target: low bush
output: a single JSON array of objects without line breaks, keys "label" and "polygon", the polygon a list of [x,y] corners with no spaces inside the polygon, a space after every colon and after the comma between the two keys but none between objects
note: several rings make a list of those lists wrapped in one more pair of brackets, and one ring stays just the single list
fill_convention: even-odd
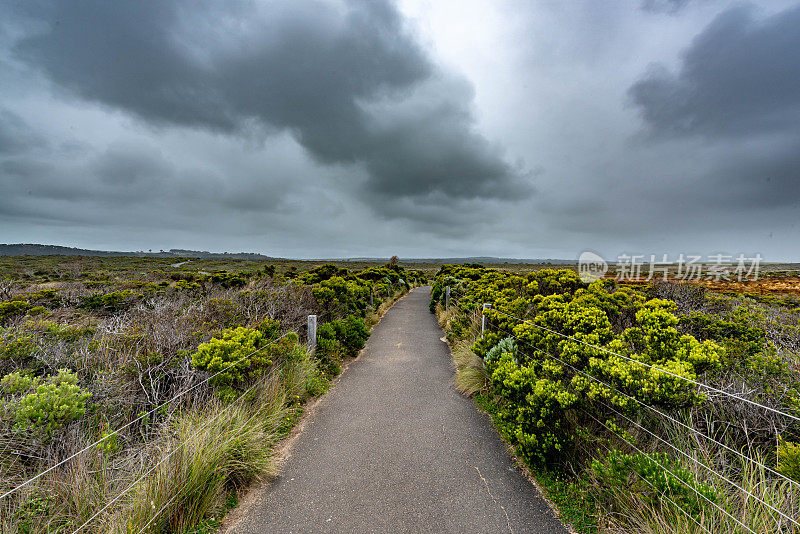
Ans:
[{"label": "low bush", "polygon": [[663,453],[655,453],[647,455],[641,453],[627,454],[612,449],[606,458],[593,460],[591,466],[599,486],[618,491],[630,491],[645,496],[651,504],[666,504],[665,495],[691,515],[697,516],[710,503],[717,503],[719,499],[718,491],[712,485],[699,482],[690,470]]},{"label": "low bush", "polygon": [[33,336],[27,335],[10,335],[2,341],[0,348],[0,358],[8,359],[22,362],[35,353],[39,348],[35,342]]},{"label": "low bush", "polygon": [[13,301],[0,302],[0,325],[6,322],[10,319],[27,311],[31,306],[28,302],[19,300],[11,300]]},{"label": "low bush", "polygon": [[800,444],[785,440],[781,440],[778,447],[778,470],[784,475],[800,483]]},{"label": "low bush", "polygon": [[363,318],[351,314],[344,319],[321,324],[317,331],[317,343],[315,354],[325,372],[333,376],[337,375],[340,371],[340,365],[343,357],[355,357],[361,349],[370,335]]},{"label": "low bush", "polygon": [[259,330],[242,327],[237,328],[224,330],[218,337],[214,337],[208,342],[199,345],[197,350],[191,357],[193,367],[213,374],[218,373],[210,382],[215,385],[233,386],[242,382],[247,378],[261,374],[273,361],[262,351],[257,351],[264,343],[264,336]]},{"label": "low bush", "polygon": [[[36,390],[23,396],[17,402],[12,402],[11,407],[15,423],[14,428],[18,431],[30,430],[41,431],[49,435],[69,422],[82,418],[86,410],[86,401],[91,397],[90,393],[80,388],[77,384],[77,374],[61,369],[58,374],[47,379],[46,383],[40,384],[38,379],[20,375],[16,376],[8,375],[3,378],[3,387],[17,393],[32,387]],[[13,377],[7,382],[8,377]]]},{"label": "low bush", "polygon": [[81,307],[91,310],[102,310],[110,312],[116,312],[127,308],[133,303],[134,299],[132,298],[133,294],[130,289],[121,291],[103,294],[96,294],[89,296],[81,297]]}]

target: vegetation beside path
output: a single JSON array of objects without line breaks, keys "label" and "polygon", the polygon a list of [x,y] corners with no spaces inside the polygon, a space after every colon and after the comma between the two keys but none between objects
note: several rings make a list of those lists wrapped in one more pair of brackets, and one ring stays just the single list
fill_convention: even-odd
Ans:
[{"label": "vegetation beside path", "polygon": [[[456,386],[491,414],[497,429],[527,466],[566,520],[582,532],[797,532],[800,509],[800,304],[795,295],[718,294],[697,285],[667,282],[630,286],[603,279],[590,284],[582,282],[574,271],[548,269],[526,273],[513,273],[472,266],[443,266],[435,278],[430,307],[436,312],[452,347],[457,367]],[[449,310],[445,310],[447,286],[452,289]],[[481,335],[481,316],[487,329]]]},{"label": "vegetation beside path", "polygon": [[[80,258],[63,258],[60,263],[46,256],[25,278],[7,277],[0,285],[0,495],[20,487],[0,500],[0,531],[5,532],[125,532],[209,532],[248,484],[274,473],[273,447],[301,418],[305,404],[325,391],[345,360],[357,354],[382,313],[411,287],[408,280],[424,281],[425,273],[405,271],[396,261],[352,271],[333,264],[318,265],[305,272],[264,263],[257,270],[209,269],[201,260],[173,267],[158,261],[122,258],[104,259],[107,270],[82,270],[87,264]],[[309,313],[319,316],[318,345],[313,354],[305,349],[306,320]]]}]

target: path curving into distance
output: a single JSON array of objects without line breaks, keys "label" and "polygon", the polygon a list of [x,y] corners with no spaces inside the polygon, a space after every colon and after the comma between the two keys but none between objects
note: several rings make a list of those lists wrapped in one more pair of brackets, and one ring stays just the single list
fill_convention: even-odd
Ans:
[{"label": "path curving into distance", "polygon": [[392,307],[373,331],[360,358],[352,363],[331,391],[318,402],[292,447],[278,479],[246,496],[241,507],[229,515],[224,532],[231,534],[335,532],[405,532],[568,533],[535,489],[514,466],[487,415],[479,412],[472,401],[459,394],[452,385],[453,370],[448,346],[439,339],[444,335],[428,308],[430,287],[416,288]]}]

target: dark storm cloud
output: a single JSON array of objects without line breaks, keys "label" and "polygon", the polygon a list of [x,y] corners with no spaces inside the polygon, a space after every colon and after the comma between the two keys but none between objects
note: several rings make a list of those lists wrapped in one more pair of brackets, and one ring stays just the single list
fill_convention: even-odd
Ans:
[{"label": "dark storm cloud", "polygon": [[739,7],[723,12],[695,39],[684,55],[680,70],[676,75],[661,67],[654,67],[649,75],[631,87],[629,95],[639,108],[650,131],[655,136],[678,136],[695,134],[711,138],[747,136],[778,131],[796,132],[800,119],[800,5],[759,22],[755,21],[751,7]]},{"label": "dark storm cloud", "polygon": [[695,201],[704,205],[748,210],[780,207],[800,203],[800,53],[800,5],[759,21],[755,20],[753,7],[737,7],[723,12],[696,37],[684,53],[679,71],[674,75],[661,66],[653,67],[648,75],[629,89],[629,96],[642,113],[649,141],[654,142],[704,140],[694,146],[702,155],[698,160],[708,167],[696,182],[686,185]]},{"label": "dark storm cloud", "polygon": [[[27,15],[49,22],[48,28],[24,40],[16,48],[18,57],[44,70],[56,83],[82,98],[133,113],[152,124],[199,127],[228,134],[257,135],[277,130],[289,130],[319,163],[362,166],[368,175],[363,194],[372,201],[386,203],[397,197],[419,198],[445,192],[447,199],[496,198],[521,198],[531,193],[526,182],[505,163],[499,150],[475,132],[471,107],[474,93],[468,83],[437,68],[403,27],[403,21],[394,7],[385,1],[350,0],[342,7],[312,1],[271,4],[261,10],[249,2],[214,4],[150,2],[59,2],[41,9],[28,9]],[[396,120],[386,121],[376,115],[388,111]]]}]

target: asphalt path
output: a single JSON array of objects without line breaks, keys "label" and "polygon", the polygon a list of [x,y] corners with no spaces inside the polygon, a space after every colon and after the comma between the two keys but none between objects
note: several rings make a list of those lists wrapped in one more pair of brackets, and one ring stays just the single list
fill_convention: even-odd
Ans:
[{"label": "asphalt path", "polygon": [[429,287],[416,288],[395,304],[376,326],[361,356],[348,367],[333,389],[318,402],[292,446],[277,480],[253,491],[232,514],[225,531],[231,534],[333,532],[405,532],[568,533],[533,486],[515,467],[503,443],[492,428],[490,419],[452,387],[452,358],[433,314],[428,313]]}]

